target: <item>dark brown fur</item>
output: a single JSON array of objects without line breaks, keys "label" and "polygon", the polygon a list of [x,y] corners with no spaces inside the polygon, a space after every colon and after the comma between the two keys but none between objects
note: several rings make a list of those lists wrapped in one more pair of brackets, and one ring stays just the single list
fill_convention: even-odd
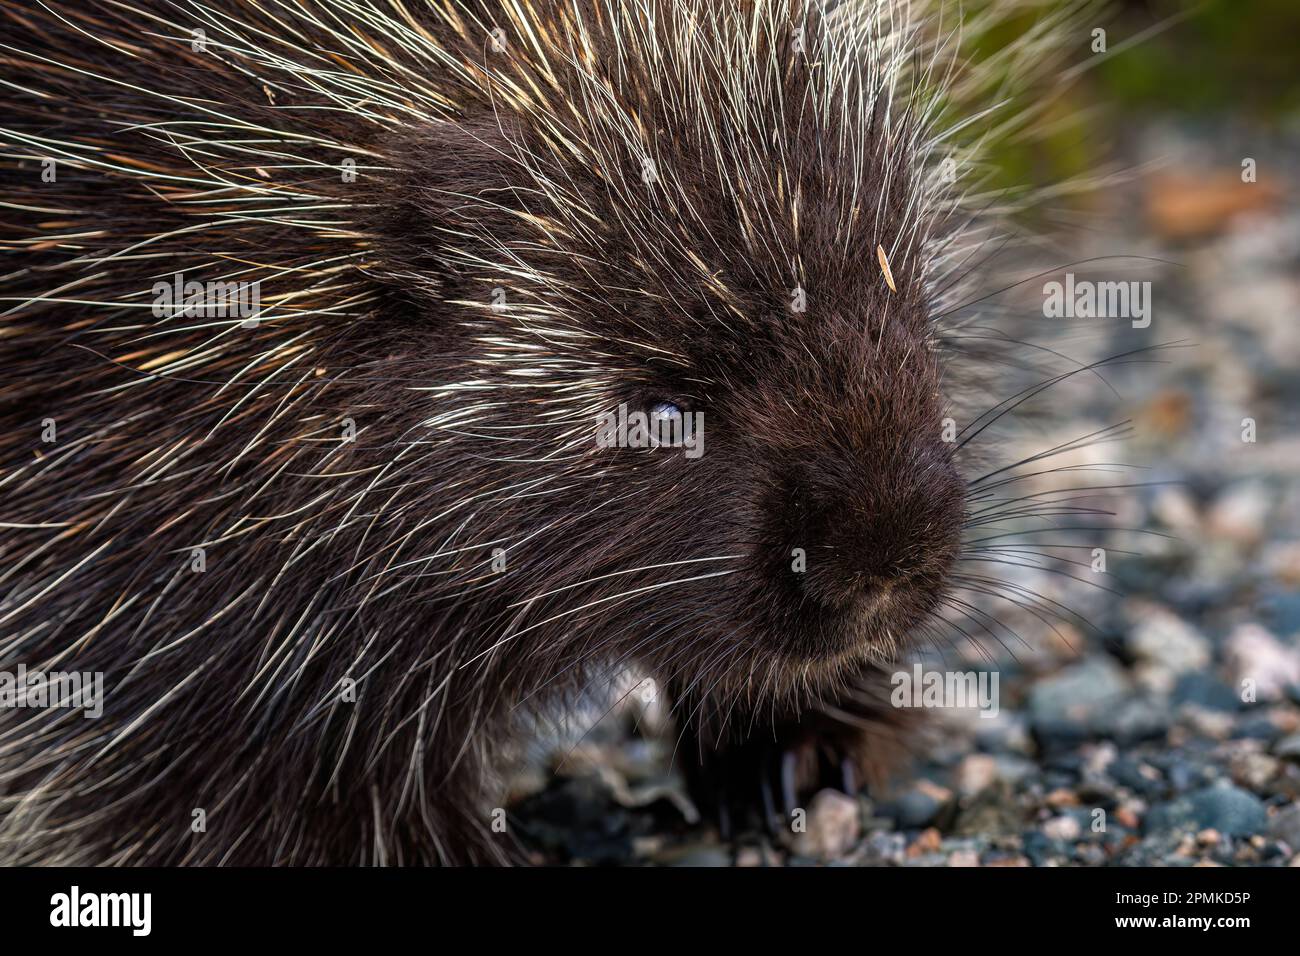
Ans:
[{"label": "dark brown fur", "polygon": [[[3,339],[3,502],[0,538],[5,591],[0,660],[105,673],[105,717],[0,713],[0,832],[7,860],[129,863],[476,863],[508,860],[513,844],[489,828],[498,770],[533,713],[548,713],[626,664],[655,675],[689,733],[679,758],[693,763],[748,737],[811,754],[826,740],[808,730],[827,708],[861,717],[832,748],[867,770],[898,742],[889,710],[871,702],[882,668],[934,614],[960,544],[965,490],[941,431],[943,370],[933,342],[923,243],[945,227],[911,208],[907,117],[862,116],[870,147],[855,170],[832,147],[848,115],[826,124],[798,110],[807,67],[780,44],[770,52],[786,68],[787,114],[761,117],[790,131],[787,167],[801,194],[799,235],[769,183],[753,183],[772,245],[796,250],[808,311],[789,309],[795,273],[747,246],[702,129],[673,127],[642,78],[609,78],[624,110],[635,110],[683,192],[657,207],[658,223],[680,228],[668,242],[611,190],[611,180],[641,176],[635,155],[619,170],[571,161],[553,175],[591,214],[592,233],[559,239],[509,212],[555,213],[518,161],[522,150],[556,162],[547,134],[487,82],[463,83],[445,122],[366,124],[345,113],[298,110],[323,100],[304,84],[275,83],[150,32],[132,11],[106,4],[64,13],[115,49],[24,3],[4,3],[3,74],[50,96],[3,93],[12,128],[92,145],[135,166],[139,174],[63,163],[57,186],[40,184],[39,149],[9,139],[5,194],[32,208],[5,211],[7,325]],[[187,187],[148,174],[188,166],[184,152],[147,124],[189,118],[212,140],[202,102],[223,104],[254,124],[354,148],[298,140],[282,150],[333,166],[353,155],[362,171],[355,184],[218,145],[203,162],[249,181],[299,186],[314,197],[308,229],[273,222],[272,201],[251,204],[249,217],[142,247],[178,258],[88,262],[238,206],[187,205]],[[148,360],[208,338],[142,312],[151,281],[179,266],[198,277],[226,274],[234,261],[263,281],[262,298],[305,287],[303,297],[189,365],[160,372]],[[706,454],[694,461],[669,450],[603,449],[574,437],[621,401],[641,408],[664,399],[706,414]],[[513,318],[481,307],[499,285],[514,304],[561,303],[568,335],[524,333]],[[192,107],[91,80],[40,59],[68,62],[187,98]],[[843,246],[843,192],[856,184],[864,220]],[[364,70],[362,56],[318,35],[330,67]],[[68,296],[104,306],[24,301],[95,273]],[[506,251],[559,284],[522,280],[502,267]],[[389,61],[428,71],[382,33],[369,31]],[[688,251],[717,271],[729,294],[702,285]],[[513,373],[544,361],[545,389]],[[358,252],[339,272],[322,273],[315,263]],[[876,247],[888,249],[896,292],[884,281]],[[44,418],[58,422],[58,442],[38,442]],[[498,355],[498,334],[534,350]],[[565,93],[578,95],[574,70],[557,69]],[[807,550],[807,573],[792,572],[793,548]],[[339,699],[344,679],[357,681],[357,703]],[[191,832],[193,809],[206,810],[206,833]],[[191,571],[191,549],[202,546],[207,571]],[[338,441],[345,418],[356,422],[356,442]],[[506,571],[492,570],[493,547],[506,548]],[[244,21],[276,25],[236,2]],[[171,18],[197,13],[150,0]]]}]

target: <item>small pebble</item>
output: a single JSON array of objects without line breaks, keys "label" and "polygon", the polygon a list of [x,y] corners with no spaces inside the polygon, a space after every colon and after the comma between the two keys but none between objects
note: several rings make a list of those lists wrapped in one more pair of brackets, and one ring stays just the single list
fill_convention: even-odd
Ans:
[{"label": "small pebble", "polygon": [[907,850],[907,856],[914,858],[929,853],[939,852],[941,845],[941,836],[937,828],[928,828],[920,833]]},{"label": "small pebble", "polygon": [[966,796],[972,796],[991,786],[998,778],[998,764],[994,757],[984,754],[971,754],[963,759],[956,772],[956,781],[959,791]]},{"label": "small pebble", "polygon": [[1263,538],[1272,496],[1261,482],[1247,481],[1229,487],[1218,496],[1208,511],[1206,523],[1210,534],[1244,545],[1254,544]]},{"label": "small pebble", "polygon": [[1132,623],[1125,643],[1138,662],[1137,672],[1139,679],[1155,690],[1167,693],[1173,689],[1177,676],[1190,672],[1200,672],[1208,665],[1211,655],[1209,642],[1184,620],[1167,608],[1148,602],[1134,602],[1125,610]]},{"label": "small pebble", "polygon": [[1117,822],[1128,829],[1137,830],[1140,825],[1140,819],[1134,809],[1127,805],[1117,808],[1113,814]]},{"label": "small pebble", "polygon": [[1044,823],[1042,827],[1043,833],[1051,839],[1067,842],[1073,842],[1081,836],[1082,829],[1078,820],[1071,816],[1058,816]]},{"label": "small pebble", "polygon": [[975,850],[967,849],[954,851],[949,857],[948,862],[948,867],[978,867],[981,865],[979,855]]},{"label": "small pebble", "polygon": [[805,832],[794,834],[792,849],[797,855],[820,859],[830,859],[843,855],[858,839],[861,833],[860,808],[856,799],[840,792],[827,789],[815,794],[807,813]]},{"label": "small pebble", "polygon": [[1045,803],[1049,806],[1055,809],[1071,806],[1078,806],[1080,802],[1077,794],[1070,790],[1059,788],[1049,792],[1045,798]]},{"label": "small pebble", "polygon": [[1255,623],[1237,625],[1225,643],[1225,655],[1233,671],[1238,688],[1247,680],[1252,681],[1258,701],[1280,700],[1286,695],[1289,685],[1300,683],[1300,651],[1283,643],[1264,627]]},{"label": "small pebble", "polygon": [[1300,850],[1300,803],[1292,803],[1274,814],[1268,825],[1268,832],[1271,837],[1284,843],[1293,850]]}]

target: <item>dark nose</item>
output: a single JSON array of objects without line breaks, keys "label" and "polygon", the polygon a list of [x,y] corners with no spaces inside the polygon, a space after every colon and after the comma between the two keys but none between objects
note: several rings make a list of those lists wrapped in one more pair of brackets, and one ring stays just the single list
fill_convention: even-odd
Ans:
[{"label": "dark nose", "polygon": [[878,450],[874,459],[849,458],[812,463],[786,482],[786,515],[792,546],[806,549],[806,569],[795,577],[802,600],[811,600],[826,609],[849,613],[879,611],[906,592],[921,588],[937,589],[955,558],[963,522],[963,486],[944,449],[906,447]]}]

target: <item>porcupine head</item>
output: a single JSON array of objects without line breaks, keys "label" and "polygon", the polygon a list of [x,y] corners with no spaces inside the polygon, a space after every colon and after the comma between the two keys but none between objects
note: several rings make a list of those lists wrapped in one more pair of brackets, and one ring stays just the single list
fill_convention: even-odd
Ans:
[{"label": "porcupine head", "polygon": [[[25,351],[5,364],[30,372],[10,394],[60,424],[59,442],[6,456],[8,552],[22,557],[5,611],[6,655],[105,673],[104,717],[93,723],[41,715],[7,766],[3,845],[8,859],[108,862],[478,862],[505,859],[511,843],[494,828],[495,771],[528,721],[637,667],[672,706],[688,767],[759,736],[780,746],[804,739],[826,703],[841,708],[932,619],[959,551],[965,491],[945,428],[945,371],[931,331],[934,250],[953,230],[933,129],[938,58],[904,4],[707,3],[330,3],[311,15],[291,5],[126,3],[91,14],[9,13],[26,31],[7,61],[36,93],[13,92],[5,148],[29,162],[55,156],[58,184],[28,185],[27,260],[14,321]],[[156,282],[245,282],[257,290],[258,310],[235,316],[157,304]],[[868,719],[840,754],[867,765],[875,758]]]}]

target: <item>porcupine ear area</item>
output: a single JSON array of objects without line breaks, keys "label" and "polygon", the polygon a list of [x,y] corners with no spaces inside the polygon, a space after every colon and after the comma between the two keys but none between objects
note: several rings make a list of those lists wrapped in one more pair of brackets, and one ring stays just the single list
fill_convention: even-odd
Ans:
[{"label": "porcupine ear area", "polygon": [[[488,114],[480,118],[431,122],[397,132],[385,146],[390,166],[374,202],[362,215],[362,225],[371,236],[380,276],[389,275],[403,300],[426,306],[428,298],[444,301],[484,294],[481,289],[470,290],[467,271],[449,262],[445,251],[454,245],[461,255],[479,253],[494,262],[496,244],[508,245],[524,235],[517,214],[527,209],[523,189],[509,174],[520,167],[514,158],[521,147],[520,134]],[[418,274],[423,284],[415,286],[406,279]]]}]

